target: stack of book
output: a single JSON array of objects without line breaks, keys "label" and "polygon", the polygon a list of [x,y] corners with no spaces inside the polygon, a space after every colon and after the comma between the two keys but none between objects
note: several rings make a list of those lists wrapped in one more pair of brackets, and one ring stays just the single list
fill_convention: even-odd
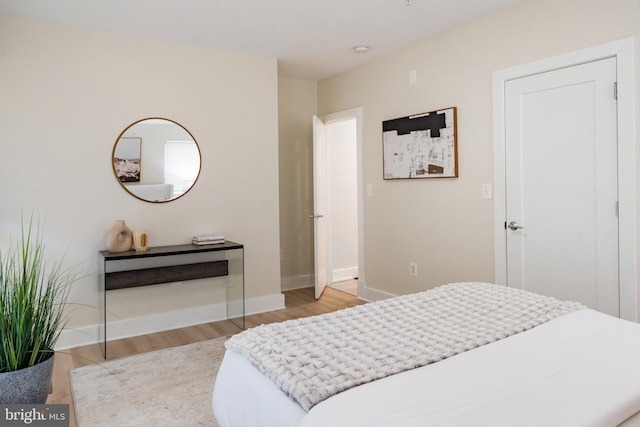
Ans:
[{"label": "stack of book", "polygon": [[225,240],[224,236],[220,235],[203,235],[201,236],[194,236],[192,240],[192,243],[196,245],[203,245],[220,244],[225,242]]}]

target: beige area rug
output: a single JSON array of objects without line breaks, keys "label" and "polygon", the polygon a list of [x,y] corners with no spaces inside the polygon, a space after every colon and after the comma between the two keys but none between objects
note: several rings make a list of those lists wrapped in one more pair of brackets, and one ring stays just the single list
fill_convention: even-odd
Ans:
[{"label": "beige area rug", "polygon": [[71,388],[78,427],[111,426],[217,426],[212,413],[212,396],[214,381],[225,351],[224,344],[228,336],[216,339],[132,356],[74,369],[70,373]]}]

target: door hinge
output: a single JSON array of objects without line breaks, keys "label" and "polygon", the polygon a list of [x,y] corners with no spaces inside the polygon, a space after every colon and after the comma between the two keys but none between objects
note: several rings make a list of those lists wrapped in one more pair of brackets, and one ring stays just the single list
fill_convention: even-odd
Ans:
[{"label": "door hinge", "polygon": [[617,82],[614,82],[614,100],[617,100],[618,98],[618,87]]},{"label": "door hinge", "polygon": [[615,203],[615,213],[616,217],[619,217],[619,203],[617,200]]}]

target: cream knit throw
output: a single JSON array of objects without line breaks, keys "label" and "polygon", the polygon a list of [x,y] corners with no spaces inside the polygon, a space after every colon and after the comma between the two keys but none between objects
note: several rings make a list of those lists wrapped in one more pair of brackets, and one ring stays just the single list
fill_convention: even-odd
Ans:
[{"label": "cream knit throw", "polygon": [[259,326],[234,336],[226,342],[226,348],[244,354],[252,363],[306,410],[335,394],[356,386],[407,370],[423,366],[532,328],[561,315],[584,308],[581,304],[563,301],[504,286],[484,283],[454,283],[424,292],[397,297],[317,316]]}]

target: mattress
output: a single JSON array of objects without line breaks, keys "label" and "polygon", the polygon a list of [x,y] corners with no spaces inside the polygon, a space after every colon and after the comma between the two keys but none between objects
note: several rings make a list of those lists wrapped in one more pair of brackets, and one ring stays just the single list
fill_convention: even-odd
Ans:
[{"label": "mattress", "polygon": [[439,362],[384,378],[340,393],[320,403],[307,412],[284,393],[239,353],[227,350],[216,381],[213,398],[213,412],[221,427],[280,426],[318,427],[323,426],[420,426],[429,425],[447,427],[466,425],[483,426],[603,426],[640,426],[640,325],[586,309],[567,314],[529,330],[454,356]]}]

